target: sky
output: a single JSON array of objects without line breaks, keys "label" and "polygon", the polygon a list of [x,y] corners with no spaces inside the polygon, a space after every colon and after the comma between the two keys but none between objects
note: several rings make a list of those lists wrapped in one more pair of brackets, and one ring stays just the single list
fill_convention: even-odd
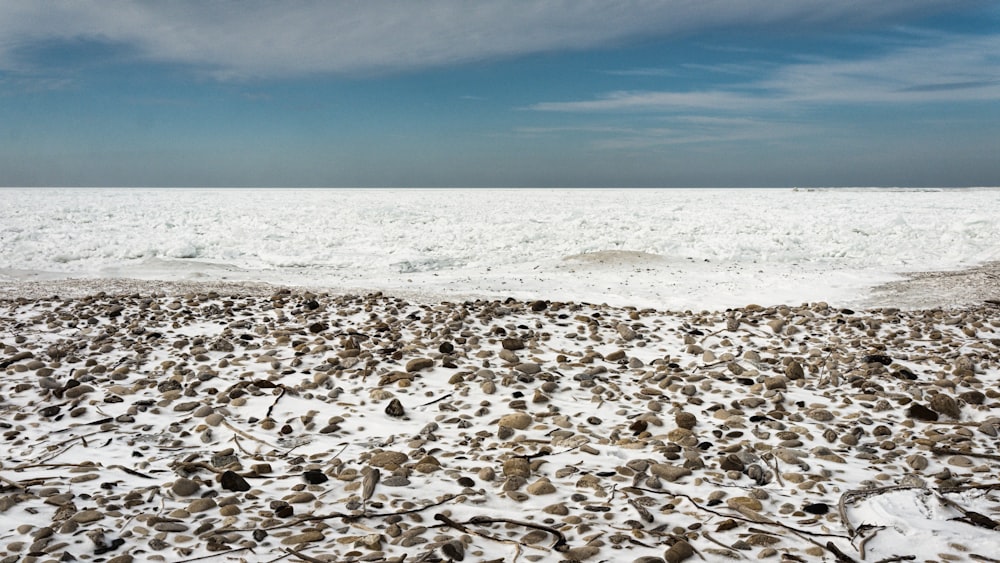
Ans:
[{"label": "sky", "polygon": [[0,186],[593,187],[1000,186],[1000,2],[973,0],[491,0],[311,1],[0,0]]}]

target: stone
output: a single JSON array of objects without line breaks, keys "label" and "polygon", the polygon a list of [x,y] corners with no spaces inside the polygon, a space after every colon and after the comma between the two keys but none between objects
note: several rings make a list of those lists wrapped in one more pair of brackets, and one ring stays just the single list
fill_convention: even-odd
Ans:
[{"label": "stone", "polygon": [[411,373],[430,368],[434,366],[434,360],[430,358],[423,357],[419,358],[414,358],[407,362],[405,369],[406,373]]},{"label": "stone", "polygon": [[910,404],[907,410],[907,416],[912,419],[930,422],[937,421],[939,417],[938,413],[937,413],[923,405],[915,402]]},{"label": "stone", "polygon": [[763,507],[761,501],[751,497],[742,496],[740,497],[734,497],[727,499],[727,507],[737,510],[741,507],[756,511],[760,511]]},{"label": "stone", "polygon": [[244,492],[250,490],[250,486],[246,479],[233,471],[227,470],[220,476],[220,483],[223,488],[230,491],[239,492]]},{"label": "stone", "polygon": [[308,484],[316,485],[324,483],[329,480],[327,476],[321,471],[316,469],[308,470],[303,473],[303,478]]},{"label": "stone", "polygon": [[304,543],[315,542],[323,540],[325,537],[321,531],[317,530],[310,530],[305,532],[288,536],[282,539],[281,542],[284,545],[296,545]]},{"label": "stone", "polygon": [[655,463],[650,465],[649,470],[652,474],[667,481],[672,482],[692,474],[691,470],[685,467],[671,464]]},{"label": "stone", "polygon": [[543,478],[536,481],[527,486],[526,491],[530,494],[538,496],[556,493],[557,490],[553,484],[547,479]]},{"label": "stone", "polygon": [[627,341],[631,341],[635,339],[637,335],[634,329],[623,323],[617,325],[616,329],[619,335],[623,340]]},{"label": "stone", "polygon": [[78,523],[88,523],[103,519],[106,516],[101,512],[97,510],[83,510],[75,513],[71,518],[72,521]]},{"label": "stone", "polygon": [[515,351],[520,350],[525,348],[525,345],[522,339],[511,337],[513,338],[506,338],[501,341],[501,345],[504,350]]},{"label": "stone", "polygon": [[515,476],[520,477],[527,477],[531,474],[530,463],[525,457],[513,457],[504,461],[502,471],[504,476],[509,477]]},{"label": "stone", "polygon": [[667,549],[664,553],[663,559],[668,563],[679,563],[692,557],[695,553],[693,548],[686,540],[679,540]]},{"label": "stone", "polygon": [[526,413],[518,412],[502,416],[497,423],[499,426],[519,430],[525,430],[532,422],[532,417]]},{"label": "stone", "polygon": [[193,500],[188,506],[186,511],[193,513],[203,512],[217,507],[216,501],[212,498],[202,498]]},{"label": "stone", "polygon": [[404,453],[398,451],[387,450],[374,453],[369,460],[369,464],[376,467],[392,470],[404,464],[408,460],[408,456]]},{"label": "stone", "polygon": [[791,360],[785,367],[785,376],[791,381],[802,379],[805,377],[804,371],[802,366],[797,360]]},{"label": "stone", "polygon": [[681,411],[675,415],[675,421],[678,427],[689,430],[694,428],[697,423],[697,417],[693,414],[686,412]]},{"label": "stone", "polygon": [[386,407],[384,411],[387,415],[391,417],[398,418],[403,417],[405,413],[405,409],[401,403],[397,398],[393,398],[390,402]]},{"label": "stone", "polygon": [[529,362],[523,362],[514,366],[514,369],[519,372],[528,375],[533,375],[537,374],[541,371],[541,367],[538,364]]},{"label": "stone", "polygon": [[961,411],[959,406],[955,399],[942,393],[937,393],[930,399],[930,408],[940,414],[955,419],[959,419],[961,416]]},{"label": "stone", "polygon": [[184,497],[194,495],[200,488],[200,484],[193,480],[185,478],[179,478],[174,481],[171,489],[176,495]]}]

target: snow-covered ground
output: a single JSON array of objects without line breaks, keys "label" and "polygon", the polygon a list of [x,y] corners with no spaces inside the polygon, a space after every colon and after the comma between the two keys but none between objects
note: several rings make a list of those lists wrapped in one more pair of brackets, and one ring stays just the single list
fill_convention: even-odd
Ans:
[{"label": "snow-covered ground", "polygon": [[1000,259],[1000,189],[628,189],[73,189],[0,189],[0,282],[70,278],[121,278],[204,281],[257,281],[341,290],[374,290],[431,297],[508,296],[656,307],[677,310],[823,301],[849,306],[866,305],[872,286],[899,279],[902,273],[959,269]]}]

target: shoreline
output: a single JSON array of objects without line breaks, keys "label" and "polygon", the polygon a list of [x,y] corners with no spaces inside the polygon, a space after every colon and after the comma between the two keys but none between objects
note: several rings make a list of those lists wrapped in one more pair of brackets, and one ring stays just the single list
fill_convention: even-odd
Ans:
[{"label": "shoreline", "polygon": [[[170,295],[216,292],[261,297],[283,290],[329,295],[380,292],[425,303],[442,301],[487,300],[505,300],[508,296],[468,292],[442,293],[395,289],[326,287],[315,285],[291,285],[254,281],[141,279],[137,278],[57,278],[41,280],[26,280],[8,279],[0,280],[0,300],[24,298],[29,299],[45,298],[57,295],[64,298],[79,298],[103,293],[107,295],[131,295],[152,293]],[[857,300],[856,306],[866,310],[891,307],[906,310],[969,308],[1000,301],[1000,261],[954,270],[901,273],[902,279],[877,285],[870,289],[867,296]],[[764,306],[794,306],[802,303],[776,303]],[[539,294],[533,298],[545,300],[547,296]],[[658,309],[668,313],[672,309]]]}]

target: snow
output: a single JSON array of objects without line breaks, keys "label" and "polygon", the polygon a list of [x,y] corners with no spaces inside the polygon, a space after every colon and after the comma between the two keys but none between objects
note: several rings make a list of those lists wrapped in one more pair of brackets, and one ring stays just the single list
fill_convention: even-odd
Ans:
[{"label": "snow", "polygon": [[963,268],[1000,259],[1000,189],[882,189],[849,190],[733,189],[114,189],[98,188],[48,189],[6,188],[0,194],[0,280],[125,277],[138,279],[255,281],[339,290],[377,289],[433,297],[539,297],[679,310],[824,301],[850,306],[863,304],[871,288],[906,273]]}]

